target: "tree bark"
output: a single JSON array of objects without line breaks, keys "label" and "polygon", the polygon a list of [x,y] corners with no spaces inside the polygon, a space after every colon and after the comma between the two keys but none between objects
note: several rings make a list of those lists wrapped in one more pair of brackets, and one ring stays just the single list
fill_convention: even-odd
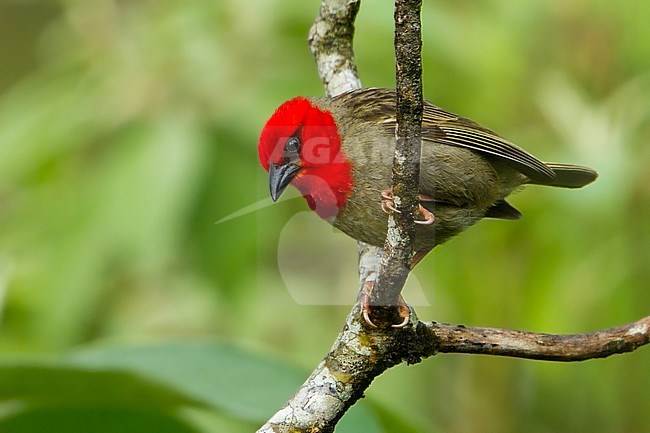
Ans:
[{"label": "tree bark", "polygon": [[[413,257],[412,243],[415,237],[415,217],[418,211],[418,194],[421,146],[421,133],[423,105],[422,89],[421,40],[421,24],[420,20],[421,0],[396,0],[394,17],[395,27],[396,87],[397,92],[396,109],[397,126],[396,133],[396,144],[393,162],[393,179],[392,194],[395,204],[396,211],[389,216],[388,228],[381,268],[377,281],[372,287],[370,295],[370,305],[383,306],[396,306],[410,270]],[[388,325],[396,322],[392,318]]]}]

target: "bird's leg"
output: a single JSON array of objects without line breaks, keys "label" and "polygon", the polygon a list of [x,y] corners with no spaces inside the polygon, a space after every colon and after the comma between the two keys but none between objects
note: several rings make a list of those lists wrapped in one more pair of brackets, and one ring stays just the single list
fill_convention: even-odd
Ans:
[{"label": "bird's leg", "polygon": [[414,223],[422,225],[429,225],[434,223],[436,219],[434,214],[425,208],[420,204],[419,203],[418,208],[418,209],[420,213],[424,219],[422,220],[414,220]]},{"label": "bird's leg", "polygon": [[[387,214],[391,214],[395,212],[401,213],[395,206],[392,190],[388,189],[389,190],[382,190],[381,193],[382,200],[381,205],[382,210]],[[422,225],[429,225],[436,221],[433,213],[429,211],[420,204],[418,206],[418,212],[422,215],[423,219],[421,220],[414,220],[414,223]],[[419,201],[431,202],[434,201],[431,197],[421,194],[418,197]]]},{"label": "bird's leg", "polygon": [[[370,315],[372,307],[370,303],[370,296],[374,285],[374,281],[366,281],[363,286],[363,292],[360,298],[360,304],[363,318],[370,327],[377,328],[370,318]],[[410,309],[400,293],[398,300],[399,315],[403,320],[398,324],[390,325],[394,328],[403,328],[410,322]]]}]

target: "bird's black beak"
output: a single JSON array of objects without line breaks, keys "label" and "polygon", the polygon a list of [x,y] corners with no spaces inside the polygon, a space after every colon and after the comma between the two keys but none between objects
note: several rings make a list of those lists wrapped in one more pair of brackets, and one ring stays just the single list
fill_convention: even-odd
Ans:
[{"label": "bird's black beak", "polygon": [[278,200],[282,193],[297,174],[300,168],[299,166],[291,162],[289,162],[282,164],[270,164],[269,169],[269,184],[271,197],[274,202]]}]

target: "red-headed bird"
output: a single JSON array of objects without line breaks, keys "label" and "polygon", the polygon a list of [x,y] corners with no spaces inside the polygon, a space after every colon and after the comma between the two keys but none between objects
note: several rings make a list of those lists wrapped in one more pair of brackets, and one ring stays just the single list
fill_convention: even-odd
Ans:
[{"label": "red-headed bird", "polygon": [[[365,88],[330,98],[317,97],[311,98],[297,97],[282,104],[269,119],[262,131],[258,147],[260,162],[269,173],[270,196],[275,202],[291,182],[302,194],[311,208],[322,218],[353,238],[377,246],[383,246],[387,230],[387,214],[394,209],[390,193],[396,124],[396,93],[392,89]],[[491,131],[468,119],[453,114],[425,101],[423,111],[420,177],[420,216],[413,246],[419,257],[484,218],[517,219],[521,214],[504,199],[521,185],[532,184],[569,188],[579,188],[595,180],[598,174],[590,168],[567,164],[545,163]]]}]

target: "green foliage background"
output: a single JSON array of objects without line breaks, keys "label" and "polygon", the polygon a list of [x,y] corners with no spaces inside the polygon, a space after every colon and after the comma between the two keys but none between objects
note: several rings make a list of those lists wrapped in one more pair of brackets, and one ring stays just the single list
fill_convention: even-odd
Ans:
[{"label": "green foliage background", "polygon": [[[269,207],[265,173],[257,166],[256,143],[261,126],[280,102],[299,94],[323,94],[305,38],[320,4],[315,0],[200,0],[180,2],[161,0],[0,0],[0,432],[252,432],[286,400],[327,351],[356,295],[356,245],[310,215],[301,199],[289,199]],[[422,286],[417,310],[422,319],[559,333],[583,332],[627,323],[649,314],[650,240],[650,9],[645,0],[424,1],[424,94],[439,105],[489,126],[542,158],[594,166],[602,175],[596,183],[579,192],[529,187],[511,200],[525,215],[519,222],[485,221],[438,250],[419,267],[413,280]],[[633,354],[569,365],[476,356],[439,355],[416,366],[395,368],[376,380],[362,403],[351,410],[337,432],[650,432],[650,352],[646,347]],[[393,86],[392,1],[364,0],[357,24],[356,51],[360,76],[366,86]],[[250,213],[215,224],[224,217],[256,203]]]}]

